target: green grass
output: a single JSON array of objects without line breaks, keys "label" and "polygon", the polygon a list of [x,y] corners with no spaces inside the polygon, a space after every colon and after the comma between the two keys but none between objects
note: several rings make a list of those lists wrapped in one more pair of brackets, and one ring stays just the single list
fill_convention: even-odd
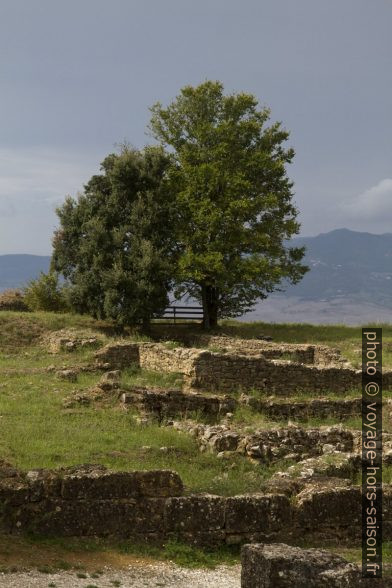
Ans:
[{"label": "green grass", "polygon": [[73,314],[65,314],[44,312],[24,313],[5,311],[0,312],[0,349],[5,349],[11,347],[28,345],[35,342],[45,331],[54,331],[66,328],[91,329],[97,332],[106,325],[95,320],[90,317]]},{"label": "green grass", "polygon": [[[276,420],[272,420],[263,414],[255,412],[249,407],[245,406],[240,406],[235,411],[233,417],[233,423],[245,428],[247,431],[266,430],[279,427],[286,427],[289,421],[295,423],[302,427],[309,428],[317,428],[323,426],[331,426],[339,424],[340,421],[335,417],[324,418],[314,417],[310,417],[306,419],[296,419],[292,417],[288,419]],[[348,417],[343,422],[345,427],[358,430],[361,429],[361,417]]]},{"label": "green grass", "polygon": [[[276,323],[254,322],[245,322],[233,320],[224,320],[220,322],[220,330],[228,335],[237,336],[244,338],[251,338],[262,334],[272,336],[275,342],[302,343],[311,343],[326,344],[331,341],[337,344],[344,343],[357,337],[361,338],[361,332],[362,326],[348,326],[341,324],[316,325],[305,323]],[[392,340],[392,324],[378,323],[377,327],[383,328],[383,336]],[[364,324],[363,327],[368,326]],[[369,326],[376,326],[373,324]]]},{"label": "green grass", "polygon": [[173,340],[165,340],[161,343],[168,349],[173,350],[183,346],[184,345],[180,342]]},{"label": "green grass", "polygon": [[[22,469],[51,468],[88,463],[102,464],[115,470],[156,469],[172,469],[179,473],[188,491],[213,493],[227,495],[259,490],[263,482],[274,472],[274,468],[260,468],[237,456],[228,463],[212,454],[201,454],[193,438],[172,428],[151,424],[144,426],[137,425],[132,414],[123,411],[114,394],[112,403],[104,406],[93,406],[64,410],[62,404],[65,397],[75,390],[82,392],[97,383],[100,373],[80,373],[77,383],[59,380],[54,373],[32,374],[17,373],[7,376],[0,393],[0,413],[2,432],[0,439],[0,456]],[[173,384],[176,374],[169,374],[167,380],[160,374],[144,374],[138,372],[128,379],[142,383]],[[174,448],[166,453],[161,451],[161,447]]]},{"label": "green grass", "polygon": [[[134,542],[129,540],[123,541],[114,541],[106,539],[90,538],[58,538],[52,539],[36,537],[18,537],[16,548],[20,548],[21,543],[25,550],[32,546],[37,546],[41,551],[57,549],[66,561],[67,554],[80,553],[103,554],[111,552],[155,560],[170,561],[187,568],[208,568],[212,569],[219,565],[234,565],[240,563],[240,546],[223,546],[211,549],[193,547],[173,539],[162,546]],[[362,554],[360,545],[349,545],[344,543],[320,542],[310,544],[308,539],[297,540],[293,543],[304,548],[315,547],[332,551],[351,562],[361,565]],[[392,542],[386,540],[383,544],[383,563],[392,564]],[[51,571],[58,569],[65,569],[55,561],[50,564]],[[102,572],[90,574],[91,578],[99,576]],[[70,565],[67,569],[73,568]]]},{"label": "green grass", "polygon": [[63,367],[84,366],[92,363],[92,351],[86,348],[81,348],[77,349],[71,353],[64,351],[54,354],[46,353],[42,347],[38,346],[21,348],[17,352],[11,353],[5,353],[0,351],[0,369],[5,372],[14,371],[26,372],[34,370],[43,370],[51,366],[55,366],[57,370]]},{"label": "green grass", "polygon": [[[180,566],[188,568],[208,568],[212,569],[219,565],[234,565],[240,562],[240,546],[222,546],[214,548],[200,548],[185,544],[173,538],[162,545],[156,545],[144,543],[138,543],[131,540],[116,541],[107,539],[93,538],[46,538],[35,536],[26,536],[17,540],[23,542],[24,546],[35,545],[43,549],[51,549],[56,548],[63,553],[104,553],[113,551],[120,554],[173,562]],[[103,572],[97,572],[89,576],[98,576]],[[57,568],[57,562],[51,565]],[[60,569],[65,569],[59,566]]]},{"label": "green grass", "polygon": [[[339,393],[333,391],[325,390],[321,393],[308,390],[298,391],[290,393],[286,396],[280,394],[273,397],[274,402],[307,402],[311,400],[319,400],[322,398],[329,400],[341,400],[357,398],[361,397],[361,390],[356,388]],[[271,399],[272,395],[268,389],[253,389],[245,391],[245,394],[261,400]],[[385,390],[383,393],[384,397],[392,396],[392,391]],[[237,391],[233,393],[239,396],[239,392]]]},{"label": "green grass", "polygon": [[258,413],[254,412],[250,407],[246,406],[239,406],[234,412],[232,422],[236,425],[247,427],[249,429],[264,429],[262,430],[278,427],[283,427],[287,425],[287,421],[283,420],[280,421],[276,420],[268,419],[265,415]]},{"label": "green grass", "polygon": [[[21,313],[1,312],[0,317],[0,369],[5,374],[0,384],[0,420],[2,433],[0,437],[0,456],[25,470],[37,468],[51,468],[88,463],[102,464],[115,470],[152,469],[171,469],[177,471],[183,480],[188,492],[208,492],[225,495],[259,491],[274,472],[285,467],[281,462],[269,467],[256,465],[236,455],[228,459],[218,459],[213,453],[200,453],[195,439],[170,427],[161,427],[157,424],[137,425],[132,412],[123,411],[115,393],[104,406],[98,404],[64,410],[63,399],[74,392],[83,392],[98,382],[101,373],[81,373],[76,383],[59,380],[53,372],[34,373],[54,364],[58,368],[92,363],[94,350],[89,349],[53,354],[47,353],[39,341],[44,332],[64,328],[72,328],[100,332],[109,326],[78,315],[63,315],[52,313]],[[240,336],[251,335],[261,331],[273,335],[275,340],[312,340],[323,343],[334,338],[333,343],[352,341],[357,330],[347,327],[314,327],[310,325],[277,325],[229,323],[221,329]],[[123,386],[155,386],[172,388],[181,386],[181,375],[174,373],[166,374],[132,368],[123,372],[122,381]],[[234,424],[253,428],[269,428],[286,424],[281,421],[273,421],[242,407],[234,414]],[[336,420],[309,419],[305,426],[319,426],[323,424],[334,424]],[[353,418],[346,421],[347,426],[360,429],[360,420]],[[391,336],[391,327],[387,327],[386,338]],[[145,340],[144,336],[136,333],[133,337]],[[170,451],[161,451],[160,447],[169,447]],[[168,342],[169,347],[177,343],[173,340]],[[109,335],[103,334],[104,340],[110,340]]]},{"label": "green grass", "polygon": [[[318,428],[324,426],[334,426],[341,424],[346,428],[354,430],[362,430],[362,418],[360,415],[356,416],[351,416],[345,419],[339,419],[336,417],[309,417],[305,419],[295,419],[293,416],[288,419],[277,420],[273,420],[262,414],[255,412],[250,408],[246,406],[241,406],[235,410],[233,417],[233,423],[244,428],[248,431],[265,430],[278,427],[286,427],[289,422],[305,428]],[[383,431],[387,433],[392,433],[392,423],[385,409],[383,415]]]},{"label": "green grass", "polygon": [[181,388],[183,378],[182,374],[174,372],[172,373],[156,372],[156,371],[140,369],[136,366],[132,366],[121,373],[121,384],[125,386],[150,386],[172,388]]},{"label": "green grass", "polygon": [[[297,343],[310,343],[326,345],[340,348],[342,356],[352,362],[354,366],[360,367],[361,359],[361,326],[348,326],[339,324],[333,325],[317,325],[298,323],[273,323],[255,322],[249,323],[232,320],[225,320],[220,323],[220,332],[232,336],[237,336],[243,338],[252,338],[262,334],[271,336],[274,342]],[[370,325],[379,327],[383,329],[383,366],[392,368],[392,324],[379,323]]]},{"label": "green grass", "polygon": [[0,311],[0,351],[14,353],[37,342],[43,334],[64,329],[71,330],[76,329],[80,335],[89,337],[93,334],[98,334],[104,341],[114,337],[119,338],[130,338],[135,341],[142,341],[147,342],[151,341],[150,337],[141,333],[138,327],[131,327],[120,330],[108,321],[99,321],[85,315],[56,313],[52,312],[24,312]]}]

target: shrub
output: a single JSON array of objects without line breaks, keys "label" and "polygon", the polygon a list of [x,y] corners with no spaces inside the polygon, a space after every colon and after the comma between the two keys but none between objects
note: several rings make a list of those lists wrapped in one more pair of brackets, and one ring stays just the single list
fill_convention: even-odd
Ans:
[{"label": "shrub", "polygon": [[23,294],[20,290],[14,289],[9,289],[0,294],[0,310],[17,311],[28,311],[29,309],[28,305],[27,305]]},{"label": "shrub", "polygon": [[69,310],[65,294],[65,287],[59,285],[59,279],[58,274],[51,272],[47,274],[41,272],[39,278],[31,281],[24,290],[24,298],[29,309],[36,311],[64,311]]}]

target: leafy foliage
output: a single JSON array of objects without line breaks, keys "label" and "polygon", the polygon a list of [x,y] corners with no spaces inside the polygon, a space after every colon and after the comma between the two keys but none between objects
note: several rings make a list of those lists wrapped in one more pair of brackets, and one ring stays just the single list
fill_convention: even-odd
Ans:
[{"label": "leafy foliage", "polygon": [[162,312],[168,303],[168,293],[174,286],[176,296],[189,294],[203,303],[205,327],[216,326],[218,318],[236,317],[251,309],[257,300],[264,298],[284,281],[297,283],[308,269],[300,263],[305,249],[287,247],[287,240],[299,231],[296,208],[293,203],[292,183],[287,176],[286,167],[293,159],[294,151],[283,146],[289,135],[278,122],[267,126],[270,114],[267,108],[259,109],[255,96],[243,93],[224,95],[222,83],[208,81],[196,87],[187,86],[167,108],[158,103],[152,107],[151,131],[162,145],[138,151],[125,146],[119,155],[110,154],[101,165],[102,173],[92,177],[77,200],[68,198],[58,212],[61,227],[55,234],[52,267],[63,274],[72,286],[70,291],[72,306],[79,312],[88,313],[97,318],[111,318],[119,325],[148,321]]},{"label": "leafy foliage", "polygon": [[57,273],[53,272],[46,273],[42,272],[37,279],[30,281],[24,291],[24,300],[30,310],[37,311],[53,311],[57,312],[69,310],[66,299],[65,288],[59,285],[59,277]]},{"label": "leafy foliage", "polygon": [[165,191],[164,174],[168,164],[168,158],[161,148],[150,147],[140,152],[125,146],[119,155],[111,154],[101,164],[102,175],[93,176],[77,200],[70,198],[57,210],[61,225],[54,237],[53,267],[62,273],[72,286],[70,291],[72,306],[81,313],[86,312],[97,318],[111,318],[119,325],[149,320],[154,314],[162,311],[168,303],[167,293],[170,287],[173,248],[170,218],[171,214],[170,197]]},{"label": "leafy foliage", "polygon": [[168,181],[176,194],[178,215],[177,238],[180,252],[177,275],[178,293],[189,293],[203,303],[207,326],[215,326],[218,317],[236,317],[251,309],[257,298],[264,298],[277,287],[284,278],[294,283],[300,280],[307,269],[300,262],[304,253],[303,248],[286,248],[285,241],[298,232],[297,211],[292,202],[292,183],[286,175],[286,165],[292,161],[295,152],[282,146],[290,134],[278,122],[266,127],[271,112],[266,108],[258,109],[256,97],[243,93],[224,96],[222,83],[208,81],[196,87],[187,86],[166,109],[159,102],[152,107],[151,130],[158,140],[173,151],[173,160],[168,172]]}]

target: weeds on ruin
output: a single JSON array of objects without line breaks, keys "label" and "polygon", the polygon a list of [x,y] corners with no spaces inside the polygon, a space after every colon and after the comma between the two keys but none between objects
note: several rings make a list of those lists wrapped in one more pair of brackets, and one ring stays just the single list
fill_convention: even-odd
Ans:
[{"label": "weeds on ruin", "polygon": [[150,370],[141,369],[136,366],[131,366],[131,367],[123,371],[121,375],[121,384],[125,386],[145,386],[173,388],[181,388],[183,376],[179,373],[174,372],[172,373],[158,372]]},{"label": "weeds on ruin", "polygon": [[183,346],[183,344],[177,341],[173,340],[163,340],[165,341],[161,341],[161,344],[168,349],[173,350]]}]

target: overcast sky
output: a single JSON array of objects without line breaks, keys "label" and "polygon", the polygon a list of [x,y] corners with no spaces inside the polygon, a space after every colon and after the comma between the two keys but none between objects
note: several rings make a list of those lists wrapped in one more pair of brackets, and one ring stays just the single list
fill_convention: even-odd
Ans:
[{"label": "overcast sky", "polygon": [[195,85],[207,79],[221,79],[227,92],[246,91],[256,94],[260,104],[270,106],[273,120],[281,120],[291,132],[290,143],[296,150],[295,161],[288,170],[295,183],[295,200],[301,212],[302,235],[311,235],[342,227],[379,233],[392,231],[392,0],[159,0],[0,0],[0,253],[51,253],[50,237],[56,224],[55,208],[67,194],[75,195],[92,174],[97,172],[103,158],[125,139],[138,148],[152,141],[146,134],[150,106],[158,100],[166,105],[186,83]]}]

